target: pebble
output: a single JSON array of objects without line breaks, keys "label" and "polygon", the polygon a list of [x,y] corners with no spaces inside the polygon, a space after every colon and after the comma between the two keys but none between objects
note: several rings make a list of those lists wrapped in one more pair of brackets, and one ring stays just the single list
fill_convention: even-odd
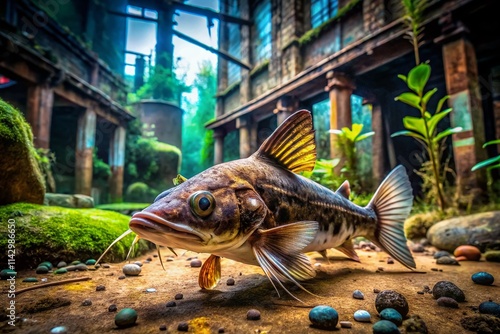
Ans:
[{"label": "pebble", "polygon": [[2,280],[6,280],[10,278],[12,276],[16,277],[18,273],[11,269],[4,269],[0,271],[0,277]]},{"label": "pebble", "polygon": [[339,323],[342,329],[343,328],[352,328],[352,322],[348,321],[340,321]]},{"label": "pebble", "polygon": [[201,267],[202,265],[202,261],[198,259],[194,259],[190,262],[190,266],[193,267]]},{"label": "pebble", "polygon": [[387,260],[387,264],[394,264],[394,260],[392,258],[388,258]]},{"label": "pebble", "polygon": [[488,250],[484,255],[486,261],[495,262],[500,262],[500,250]]},{"label": "pebble", "polygon": [[115,312],[117,311],[117,307],[116,304],[113,304],[108,307],[108,312]]},{"label": "pebble", "polygon": [[66,266],[65,269],[68,271],[74,271],[76,270],[76,266],[74,265],[68,265],[70,266]]},{"label": "pebble", "polygon": [[117,278],[121,280],[126,278],[126,276],[124,275],[122,275]]},{"label": "pebble", "polygon": [[24,279],[23,278],[23,282],[38,282],[38,279],[33,277],[28,277]]},{"label": "pebble", "polygon": [[104,285],[100,285],[96,286],[96,291],[105,291],[106,289]]},{"label": "pebble", "polygon": [[155,258],[159,256],[156,254],[154,254],[153,257],[155,257]]},{"label": "pebble", "polygon": [[142,265],[144,264],[140,261],[136,261],[132,264],[135,264],[139,266],[140,267],[144,266]]},{"label": "pebble", "polygon": [[228,278],[228,281],[227,279],[226,283],[228,286],[232,286],[235,285],[235,280],[232,278]]},{"label": "pebble", "polygon": [[380,291],[379,289],[375,288],[373,290],[374,293],[378,294]]},{"label": "pebble", "polygon": [[56,270],[55,269],[54,274],[64,274],[68,272],[69,271],[65,268],[60,268]]},{"label": "pebble", "polygon": [[45,261],[41,263],[38,266],[38,267],[43,266],[47,267],[50,271],[51,269],[52,271],[53,267],[52,263],[48,261]]},{"label": "pebble", "polygon": [[82,263],[78,264],[77,264],[75,269],[78,271],[87,271],[88,269],[87,265],[86,265]]},{"label": "pebble", "polygon": [[483,314],[489,314],[494,315],[498,317],[500,317],[500,304],[490,301],[488,301],[480,304],[478,310],[479,308],[479,312]]},{"label": "pebble", "polygon": [[44,274],[48,273],[49,270],[48,267],[44,266],[40,266],[38,267],[37,267],[35,272],[37,273],[35,274]]},{"label": "pebble", "polygon": [[424,321],[417,315],[411,315],[409,318],[403,321],[403,327],[405,331],[405,333],[414,333],[427,334],[428,330],[426,325]]},{"label": "pebble", "polygon": [[471,278],[474,283],[482,285],[492,285],[494,281],[494,276],[487,272],[477,272],[472,275]]},{"label": "pebble", "polygon": [[255,309],[249,309],[246,316],[247,318],[247,320],[260,320],[261,316],[261,312]]},{"label": "pebble", "polygon": [[42,277],[41,282],[46,282],[49,280],[47,278],[43,278]]},{"label": "pebble", "polygon": [[[151,262],[152,261],[152,258],[151,257],[149,257],[146,260]],[[156,255],[156,254],[155,254]],[[156,257],[156,256],[155,257]]]},{"label": "pebble", "polygon": [[180,324],[179,322],[177,329],[178,331],[187,332],[189,328],[189,326],[187,322],[181,322]]},{"label": "pebble", "polygon": [[57,264],[57,268],[59,268],[66,267],[67,265],[67,263],[63,261],[61,261]]},{"label": "pebble", "polygon": [[92,305],[92,301],[89,299],[87,299],[83,301],[81,305],[84,306],[90,306]]},{"label": "pebble", "polygon": [[59,326],[51,329],[50,333],[53,334],[67,334],[68,332],[67,327],[63,326]]},{"label": "pebble", "polygon": [[110,268],[110,265],[108,264],[103,264],[102,267],[108,269]]},{"label": "pebble", "polygon": [[168,308],[169,307],[174,307],[176,306],[176,302],[174,301],[170,301],[166,303],[166,307]]},{"label": "pebble", "polygon": [[359,290],[354,290],[352,295],[354,299],[362,299],[360,300],[364,299],[364,294]]},{"label": "pebble", "polygon": [[175,295],[174,298],[175,300],[179,300],[183,299],[183,294],[181,293],[179,293]]},{"label": "pebble", "polygon": [[442,251],[437,251],[434,255],[434,259],[437,259],[441,257],[446,256],[450,257],[451,254],[447,251],[441,250]]},{"label": "pebble", "polygon": [[90,265],[94,265],[96,264],[96,260],[94,259],[89,259],[84,263],[88,266]]},{"label": "pebble", "polygon": [[465,295],[463,291],[453,283],[448,281],[438,281],[434,286],[432,290],[433,298],[437,299],[441,297],[449,297],[454,299],[459,302],[461,302],[465,301]]},{"label": "pebble", "polygon": [[174,259],[173,257],[167,257],[166,260],[167,262],[171,262],[175,260]]},{"label": "pebble", "polygon": [[371,316],[369,312],[365,310],[358,310],[354,312],[354,320],[355,320],[359,322],[371,322]]},{"label": "pebble", "polygon": [[166,331],[167,329],[167,328],[166,324],[163,324],[159,326],[159,330],[162,331]]},{"label": "pebble", "polygon": [[469,245],[461,245],[454,250],[454,256],[456,257],[463,256],[467,258],[468,260],[473,261],[479,261],[481,257],[481,253],[479,249],[477,247]]},{"label": "pebble", "polygon": [[140,266],[136,264],[125,264],[122,269],[123,273],[128,276],[136,276],[140,274],[141,270],[142,270]]},{"label": "pebble", "polygon": [[376,310],[380,313],[384,309],[388,308],[392,308],[399,312],[403,318],[408,314],[409,308],[408,304],[405,297],[401,294],[395,291],[391,290],[385,290],[378,293],[375,302]]},{"label": "pebble", "polygon": [[136,311],[134,309],[128,308],[124,308],[117,313],[115,317],[115,325],[122,328],[131,326],[135,324],[138,316]]},{"label": "pebble", "polygon": [[393,322],[386,320],[380,320],[374,324],[372,328],[373,330],[373,334],[400,334],[400,332],[398,328]]},{"label": "pebble", "polygon": [[400,326],[401,325],[403,320],[401,314],[396,310],[392,308],[386,308],[380,312],[380,316],[382,320],[387,320],[392,322],[398,326]]},{"label": "pebble", "polygon": [[218,333],[220,334],[225,333],[225,331],[224,327],[220,327],[218,330]]},{"label": "pebble", "polygon": [[75,265],[75,266],[82,263],[81,262],[81,261],[76,260],[72,262],[71,261],[70,265]]},{"label": "pebble", "polygon": [[437,305],[445,307],[454,308],[459,308],[458,302],[454,299],[449,297],[441,297],[437,299]]},{"label": "pebble", "polygon": [[154,288],[148,288],[144,291],[147,293],[155,293],[157,290]]},{"label": "pebble", "polygon": [[459,265],[458,261],[455,259],[451,257],[447,256],[442,256],[436,260],[436,264],[447,265]]},{"label": "pebble", "polygon": [[330,330],[335,328],[337,324],[339,319],[338,312],[333,308],[329,306],[324,305],[320,305],[313,308],[309,313],[309,319],[314,327],[322,329]]},{"label": "pebble", "polygon": [[419,253],[423,253],[425,250],[424,246],[420,244],[415,244],[414,246],[413,244],[412,250],[411,248],[412,252]]}]

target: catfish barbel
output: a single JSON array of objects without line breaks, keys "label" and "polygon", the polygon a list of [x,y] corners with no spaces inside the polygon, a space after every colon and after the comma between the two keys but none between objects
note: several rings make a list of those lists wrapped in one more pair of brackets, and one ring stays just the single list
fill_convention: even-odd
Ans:
[{"label": "catfish barbel", "polygon": [[336,193],[296,173],[303,171],[312,171],[316,160],[316,149],[311,112],[302,109],[286,119],[261,146],[254,154],[247,158],[219,164],[208,169],[159,195],[149,207],[133,215],[128,227],[139,237],[164,246],[211,254],[200,270],[199,283],[202,288],[210,289],[216,286],[221,277],[220,258],[224,257],[247,264],[260,266],[276,289],[275,282],[291,295],[282,283],[290,281],[305,290],[299,282],[314,277],[316,273],[309,259],[304,253],[315,251],[324,254],[328,248],[336,248],[355,260],[359,259],[353,248],[351,239],[360,236],[366,237],[388,254],[408,268],[416,268],[403,231],[403,223],[410,212],[413,201],[412,189],[404,167],[398,165],[383,181],[366,207],[360,207],[349,200],[349,183],[344,183]]}]

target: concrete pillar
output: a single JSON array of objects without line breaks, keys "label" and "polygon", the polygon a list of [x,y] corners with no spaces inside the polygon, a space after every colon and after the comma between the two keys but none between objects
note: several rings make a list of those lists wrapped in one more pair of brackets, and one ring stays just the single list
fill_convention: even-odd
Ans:
[{"label": "concrete pillar", "polygon": [[455,36],[443,44],[443,59],[445,72],[447,92],[450,97],[449,104],[453,109],[451,116],[452,126],[462,126],[463,132],[453,135],[453,148],[457,178],[457,183],[464,194],[470,193],[474,189],[485,188],[485,176],[483,171],[471,172],[472,166],[486,158],[486,152],[482,147],[485,139],[483,113],[481,96],[479,86],[478,71],[474,47],[464,35]]},{"label": "concrete pillar", "polygon": [[258,147],[258,122],[254,120],[254,121],[251,122],[250,127],[250,149],[252,153],[257,151]]},{"label": "concrete pillar", "polygon": [[[242,25],[240,28],[240,39],[241,43],[240,47],[241,55],[241,60],[246,63],[251,64],[250,54],[251,54],[251,41],[250,31],[251,27],[247,25]],[[250,73],[251,72],[241,66],[240,71],[241,75],[240,92],[240,104],[242,105],[246,103],[252,99],[252,94]],[[250,19],[250,7],[248,1],[240,1],[240,14],[241,18],[246,19]],[[255,66],[256,64],[252,64]]]},{"label": "concrete pillar", "polygon": [[[218,56],[217,77],[217,91],[220,92],[224,91],[228,85],[228,62],[222,58]],[[219,27],[219,32],[218,45],[220,50],[227,52],[229,44],[228,37],[228,24],[220,20]],[[216,117],[223,115],[225,113],[224,106],[224,96],[217,96],[216,113]],[[227,9],[224,1],[221,1],[219,7],[220,12],[227,13]]]},{"label": "concrete pillar", "polygon": [[310,27],[306,27],[309,22],[309,17],[306,13],[308,9],[307,1],[301,0],[287,0],[281,2],[281,6],[276,6],[277,9],[281,10],[281,14],[273,19],[274,27],[278,38],[276,38],[276,49],[280,54],[279,60],[281,63],[280,77],[281,83],[288,81],[301,72],[303,68],[302,59],[302,55],[298,40],[305,32]]},{"label": "concrete pillar", "polygon": [[222,163],[224,160],[224,143],[225,131],[222,129],[215,129],[213,134],[214,140],[214,165]]},{"label": "concrete pillar", "polygon": [[[491,73],[492,88],[493,110],[495,122],[495,138],[500,139],[500,66],[495,66],[497,67],[492,68]],[[497,147],[497,150],[500,154],[500,143]]]},{"label": "concrete pillar", "polygon": [[54,100],[53,89],[47,84],[30,86],[28,90],[27,107],[27,121],[31,124],[34,140],[34,147],[48,149],[50,148],[50,132],[52,116],[53,100]]},{"label": "concrete pillar", "polygon": [[251,119],[248,117],[239,117],[236,121],[236,126],[239,131],[240,156],[240,158],[245,158],[249,157],[252,153],[251,146],[252,148],[251,141],[251,125],[250,127]]},{"label": "concrete pillar", "polygon": [[96,114],[92,109],[88,109],[78,118],[77,135],[77,139],[75,157],[75,193],[87,195],[91,196],[93,165],[93,152],[95,145],[96,119]]},{"label": "concrete pillar", "polygon": [[123,126],[118,126],[114,131],[110,142],[109,159],[109,165],[111,169],[111,176],[109,181],[110,197],[111,202],[121,202],[123,198],[123,180],[124,174],[125,152],[125,148],[126,130]]},{"label": "concrete pillar", "polygon": [[384,136],[384,124],[381,105],[376,101],[372,101],[372,128],[375,133],[372,139],[372,150],[373,155],[372,160],[372,168],[373,173],[374,185],[379,185],[385,176],[386,168],[385,150],[387,149],[385,143]]},{"label": "concrete pillar", "polygon": [[288,117],[296,111],[298,110],[299,102],[295,97],[291,96],[283,96],[279,99],[278,99],[276,107],[273,112],[278,115],[277,116],[277,124],[279,125],[285,121]]},{"label": "concrete pillar", "polygon": [[[328,84],[325,90],[329,92],[330,104],[330,129],[340,129],[344,127],[352,128],[351,97],[352,93],[355,88],[352,80],[343,73],[331,72],[327,73]],[[330,138],[331,158],[338,158],[337,139],[337,135],[331,133]]]}]

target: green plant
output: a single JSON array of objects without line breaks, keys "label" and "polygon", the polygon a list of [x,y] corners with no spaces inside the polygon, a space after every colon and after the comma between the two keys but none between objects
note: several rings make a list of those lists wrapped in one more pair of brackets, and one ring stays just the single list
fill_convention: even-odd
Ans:
[{"label": "green plant", "polygon": [[52,166],[56,160],[55,154],[48,149],[40,148],[36,148],[36,153],[35,157],[37,161],[45,183],[45,187],[47,192],[56,192],[56,183],[52,171]]},{"label": "green plant", "polygon": [[345,159],[344,164],[341,170],[353,183],[358,184],[359,182],[358,159],[356,144],[361,141],[366,139],[374,135],[373,131],[362,133],[363,128],[363,124],[353,123],[351,129],[344,127],[341,129],[334,129],[330,130],[330,133],[335,133],[338,137],[336,143],[343,159]]},{"label": "green plant", "polygon": [[96,148],[93,153],[93,177],[97,179],[106,180],[111,176],[111,167],[100,158],[98,157],[97,152],[97,148]]},{"label": "green plant", "polygon": [[341,160],[337,158],[335,159],[318,159],[313,170],[308,172],[304,171],[302,175],[332,190],[336,189],[340,186],[343,181],[335,172],[335,169]]},{"label": "green plant", "polygon": [[[486,168],[487,180],[487,185],[489,194],[492,199],[496,199],[498,192],[494,190],[494,182],[493,178],[491,174],[491,170],[496,169],[500,169],[500,154],[496,156],[491,158],[490,158],[478,163],[472,167],[471,171],[474,172],[479,169]],[[483,146],[483,148],[487,147],[487,146],[500,144],[500,139],[490,141],[486,142]],[[498,187],[498,181],[497,184]]]},{"label": "green plant", "polygon": [[451,112],[452,108],[443,109],[443,105],[450,96],[445,96],[440,99],[433,115],[428,110],[428,103],[431,97],[437,92],[437,87],[425,92],[425,87],[430,76],[431,70],[430,65],[423,63],[411,69],[407,76],[402,75],[398,75],[407,85],[410,90],[399,95],[394,99],[417,109],[420,113],[420,117],[408,116],[403,117],[403,124],[406,130],[395,132],[390,137],[394,137],[402,135],[412,137],[424,147],[431,165],[431,169],[433,178],[432,183],[433,190],[436,195],[438,204],[441,210],[445,210],[446,204],[440,167],[442,146],[446,137],[458,132],[463,131],[461,127],[448,128],[442,131],[438,131],[438,123]]},{"label": "green plant", "polygon": [[405,12],[405,14],[403,18],[405,23],[409,28],[406,33],[414,49],[414,53],[416,65],[420,64],[419,46],[422,44],[423,32],[423,28],[422,24],[423,20],[423,14],[428,4],[427,0],[402,0],[403,7]]}]

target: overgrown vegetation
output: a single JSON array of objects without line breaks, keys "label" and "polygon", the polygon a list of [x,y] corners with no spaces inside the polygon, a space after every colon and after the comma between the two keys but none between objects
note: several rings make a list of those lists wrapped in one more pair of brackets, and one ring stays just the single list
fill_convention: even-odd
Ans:
[{"label": "overgrown vegetation", "polygon": [[[495,188],[500,188],[500,181],[496,179],[496,186],[493,179],[491,171],[495,169],[500,169],[500,154],[493,157],[485,160],[476,164],[476,165],[472,167],[471,171],[474,172],[479,169],[486,168],[487,174],[487,183],[490,199],[494,201],[500,199],[498,194],[500,190]],[[496,139],[485,143],[482,148],[486,148],[487,146],[498,145],[500,144],[500,139]]]}]

